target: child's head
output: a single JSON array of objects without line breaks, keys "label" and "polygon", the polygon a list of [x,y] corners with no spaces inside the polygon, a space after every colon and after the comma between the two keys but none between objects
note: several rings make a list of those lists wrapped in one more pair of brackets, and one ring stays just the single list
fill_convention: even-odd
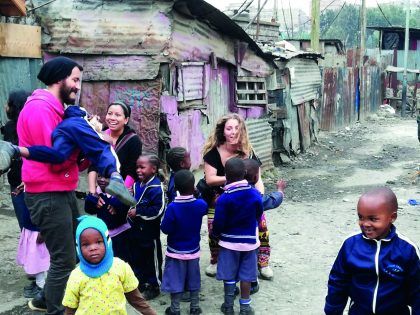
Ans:
[{"label": "child's head", "polygon": [[26,103],[27,98],[31,95],[31,93],[23,90],[15,90],[10,93],[6,104],[5,109],[8,119],[13,121],[17,121],[19,114],[23,108],[25,103]]},{"label": "child's head", "polygon": [[397,210],[398,206],[397,199],[393,191],[386,187],[379,187],[364,193],[360,198],[358,202],[357,209],[359,220],[359,225],[364,235],[369,238],[378,240],[386,237],[390,230],[392,223],[397,219]]},{"label": "child's head", "polygon": [[100,188],[103,191],[101,192],[105,192],[106,185],[107,187],[109,183],[109,178],[107,178],[103,176],[98,174],[97,179],[97,183]]},{"label": "child's head", "polygon": [[90,277],[96,278],[107,272],[111,268],[113,260],[112,240],[109,236],[106,224],[100,219],[96,217],[84,215],[78,218],[79,224],[76,231],[76,248],[78,256],[80,260],[80,267],[83,273]]},{"label": "child's head", "polygon": [[246,172],[245,169],[245,165],[242,159],[238,158],[231,158],[226,162],[225,166],[226,182],[230,183],[238,181],[243,180]]},{"label": "child's head", "polygon": [[152,154],[142,154],[138,159],[136,163],[136,172],[140,181],[141,182],[145,183],[158,173],[160,165],[160,161],[158,157],[156,155]]},{"label": "child's head", "polygon": [[195,189],[195,179],[193,173],[188,170],[179,170],[179,171],[175,173],[174,179],[175,187],[176,190],[179,191],[180,195],[191,195],[194,193]]},{"label": "child's head", "polygon": [[259,164],[256,160],[252,159],[244,159],[243,162],[244,162],[246,171],[245,178],[247,180],[249,184],[253,185],[258,181],[259,169]]},{"label": "child's head", "polygon": [[191,166],[191,161],[190,154],[185,148],[181,147],[175,147],[170,149],[167,153],[166,157],[166,161],[168,165],[172,171],[176,172],[182,169],[189,170]]}]

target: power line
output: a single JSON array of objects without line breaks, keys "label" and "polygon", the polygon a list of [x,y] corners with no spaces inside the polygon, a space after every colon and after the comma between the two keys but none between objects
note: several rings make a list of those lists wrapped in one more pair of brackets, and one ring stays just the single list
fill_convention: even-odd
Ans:
[{"label": "power line", "polygon": [[328,25],[327,29],[322,32],[321,36],[322,36],[326,33],[327,33],[329,29],[333,24],[336,19],[340,14],[346,3],[345,1],[339,11],[330,24],[331,25]]},{"label": "power line", "polygon": [[238,9],[238,12],[230,19],[232,19],[237,16],[241,14],[243,12],[248,9],[251,4],[252,4],[254,0],[252,0],[246,5],[247,6],[243,8],[242,11],[239,11]]},{"label": "power line", "polygon": [[242,13],[241,8],[245,5],[248,0],[245,0],[239,7],[237,10],[237,13],[232,16],[231,19],[235,18],[237,16]]},{"label": "power line", "polygon": [[[338,0],[332,0],[326,7],[321,10],[320,15],[330,6],[336,1]],[[303,23],[299,25],[299,27],[303,26],[312,20],[310,19],[312,18],[309,19]]]},{"label": "power line", "polygon": [[393,26],[385,15],[383,11],[378,2],[377,0],[376,3],[380,11],[385,19],[391,27]]}]

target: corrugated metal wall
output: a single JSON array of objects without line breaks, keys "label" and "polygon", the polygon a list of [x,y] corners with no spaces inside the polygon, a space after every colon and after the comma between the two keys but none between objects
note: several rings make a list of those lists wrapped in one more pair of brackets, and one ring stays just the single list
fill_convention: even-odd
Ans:
[{"label": "corrugated metal wall", "polygon": [[13,90],[20,89],[31,91],[42,86],[40,81],[37,80],[37,75],[42,65],[42,59],[16,58],[0,58],[0,127],[6,123],[7,119],[4,109],[9,93]]},{"label": "corrugated metal wall", "polygon": [[252,119],[250,120],[246,120],[246,124],[248,131],[250,141],[256,154],[262,163],[262,167],[266,169],[273,167],[272,156],[273,151],[272,132],[272,128],[267,119]]},{"label": "corrugated metal wall", "polygon": [[319,98],[320,94],[321,80],[321,76],[319,67],[315,61],[311,59],[297,58],[293,58],[285,65],[289,69],[290,77],[290,90],[292,103],[295,105],[301,104],[308,101]]},{"label": "corrugated metal wall", "polygon": [[[356,110],[355,102],[357,87],[357,83],[359,75],[357,68],[351,68],[327,68],[323,69],[323,92],[321,106],[319,113],[320,125],[320,129],[329,131],[344,127],[357,120],[358,116]],[[381,74],[381,69],[376,66],[368,66],[363,68],[363,78],[360,92],[363,96],[364,102],[360,106],[360,119],[362,120],[371,113],[377,111],[382,101],[381,97],[383,84]]]}]

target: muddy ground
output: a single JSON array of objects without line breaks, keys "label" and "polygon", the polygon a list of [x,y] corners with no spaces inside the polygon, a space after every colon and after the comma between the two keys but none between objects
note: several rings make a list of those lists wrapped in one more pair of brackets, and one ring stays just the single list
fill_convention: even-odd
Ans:
[{"label": "muddy ground", "polygon": [[[268,212],[268,223],[271,234],[272,257],[271,262],[275,275],[273,281],[260,281],[260,292],[253,296],[253,305],[257,314],[322,314],[328,276],[329,271],[341,244],[347,235],[358,230],[355,208],[357,200],[361,193],[368,188],[380,185],[387,185],[396,192],[399,202],[399,216],[396,222],[397,227],[416,244],[420,244],[420,207],[407,205],[408,198],[420,199],[420,180],[415,176],[420,164],[416,121],[411,118],[406,119],[373,115],[369,120],[349,126],[337,132],[319,134],[319,142],[284,166],[264,174],[267,190],[273,189],[275,180],[280,176],[289,182],[285,202],[277,209]],[[6,193],[8,188],[5,179],[0,177],[0,228],[1,259],[0,270],[0,314],[36,314],[29,311],[26,306],[27,300],[21,297],[22,289],[26,282],[23,272],[14,262],[18,236],[18,226]],[[202,277],[201,306],[206,314],[220,314],[219,308],[223,298],[223,284],[203,274],[209,258],[208,248],[206,244],[206,229],[203,223],[202,236],[202,257],[201,261]],[[168,295],[162,295],[150,303],[162,315],[170,300]],[[187,314],[188,304],[182,303],[182,313]],[[129,308],[130,315],[136,313]]]}]

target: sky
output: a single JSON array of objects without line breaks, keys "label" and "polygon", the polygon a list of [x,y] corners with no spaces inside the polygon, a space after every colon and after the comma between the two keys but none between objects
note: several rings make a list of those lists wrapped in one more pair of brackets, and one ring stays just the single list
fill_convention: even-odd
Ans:
[{"label": "sky", "polygon": [[[289,3],[292,8],[300,8],[309,16],[311,4],[311,0],[297,0],[299,1],[294,0],[290,1],[291,0],[277,0],[278,8],[281,8],[281,4],[282,2],[285,8],[289,8]],[[241,3],[245,0],[204,0],[206,1],[214,6],[219,9],[223,11],[227,4],[232,3]],[[366,7],[376,6],[376,0],[366,0]],[[273,8],[275,0],[268,0],[267,4],[266,4],[265,8]],[[361,4],[361,0],[347,0],[346,2],[349,4]],[[384,3],[389,3],[391,0],[377,0],[379,4]],[[329,1],[325,0],[321,0],[321,3],[329,3],[333,0]],[[258,1],[254,0],[253,5],[257,6]],[[261,4],[266,0],[260,0]],[[418,0],[411,0],[411,4],[412,2]],[[324,8],[321,4],[321,10]],[[335,2],[343,2],[338,0]]]}]

